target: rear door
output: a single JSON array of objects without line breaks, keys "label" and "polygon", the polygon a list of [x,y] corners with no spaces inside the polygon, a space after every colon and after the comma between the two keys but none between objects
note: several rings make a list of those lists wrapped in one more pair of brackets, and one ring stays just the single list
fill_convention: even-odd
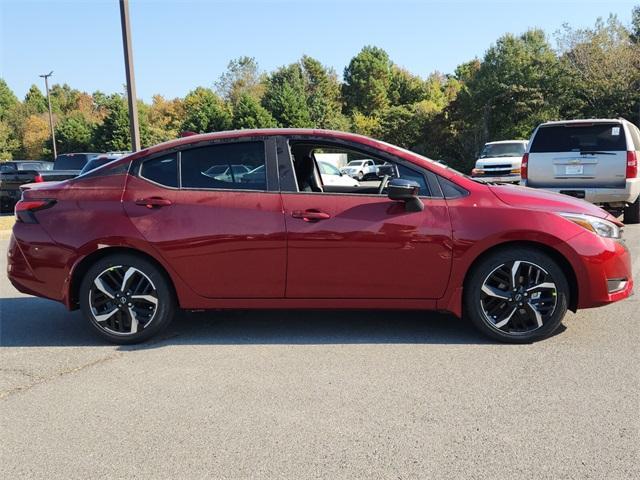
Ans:
[{"label": "rear door", "polygon": [[621,188],[625,186],[627,141],[625,131],[621,122],[582,122],[575,123],[544,125],[540,126],[533,137],[529,152],[528,175],[527,185],[532,187],[573,188]]},{"label": "rear door", "polygon": [[[269,139],[253,139],[248,141],[218,142],[144,160],[127,186],[124,198],[126,212],[144,237],[150,242],[188,285],[201,296],[211,298],[278,298],[284,296],[286,267],[286,238],[284,218],[275,169],[275,143]],[[231,165],[244,165],[248,171],[261,168],[261,174],[248,177],[232,175]]]}]

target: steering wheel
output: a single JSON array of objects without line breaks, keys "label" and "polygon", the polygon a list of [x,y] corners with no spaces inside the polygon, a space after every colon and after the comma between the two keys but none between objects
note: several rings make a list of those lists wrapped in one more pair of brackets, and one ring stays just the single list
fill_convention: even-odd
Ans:
[{"label": "steering wheel", "polygon": [[386,187],[390,178],[392,178],[388,175],[384,175],[383,179],[382,179],[378,190],[378,194],[381,195],[383,194]]}]

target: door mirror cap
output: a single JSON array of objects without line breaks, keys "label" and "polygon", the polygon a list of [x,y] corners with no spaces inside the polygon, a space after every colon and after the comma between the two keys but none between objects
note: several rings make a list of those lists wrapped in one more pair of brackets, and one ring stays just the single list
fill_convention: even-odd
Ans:
[{"label": "door mirror cap", "polygon": [[387,185],[387,192],[388,198],[394,201],[401,201],[405,203],[406,212],[416,212],[424,210],[424,204],[418,197],[420,186],[416,181],[398,178],[392,178]]}]

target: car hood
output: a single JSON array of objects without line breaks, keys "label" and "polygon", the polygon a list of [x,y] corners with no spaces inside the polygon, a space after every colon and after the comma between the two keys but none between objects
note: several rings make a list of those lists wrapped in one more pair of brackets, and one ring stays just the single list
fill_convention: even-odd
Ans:
[{"label": "car hood", "polygon": [[514,164],[519,165],[522,161],[522,156],[514,156],[512,157],[491,157],[478,159],[476,162],[476,168],[479,168],[504,164]]},{"label": "car hood", "polygon": [[606,219],[620,225],[620,223],[617,219],[604,210],[588,202],[562,194],[520,186],[506,185],[489,185],[488,187],[495,195],[499,199],[503,202],[511,206],[555,212],[560,212],[584,214]]}]

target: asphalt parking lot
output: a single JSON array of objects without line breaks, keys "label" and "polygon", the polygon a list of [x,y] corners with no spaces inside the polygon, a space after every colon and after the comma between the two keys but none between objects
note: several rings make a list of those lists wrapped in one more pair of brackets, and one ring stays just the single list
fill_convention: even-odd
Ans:
[{"label": "asphalt parking lot", "polygon": [[[482,338],[466,322],[441,315],[418,312],[242,312],[181,315],[159,341],[135,347],[105,345],[93,335],[78,313],[68,313],[61,305],[20,294],[7,282],[4,253],[0,262],[0,368],[0,478],[32,478],[297,478],[523,478],[640,479],[640,325],[638,296],[604,308],[567,315],[562,331],[546,341],[520,346],[496,344]],[[640,226],[626,228],[627,243],[635,256],[635,278],[640,279]],[[6,251],[7,239],[0,240],[0,251]]]}]

